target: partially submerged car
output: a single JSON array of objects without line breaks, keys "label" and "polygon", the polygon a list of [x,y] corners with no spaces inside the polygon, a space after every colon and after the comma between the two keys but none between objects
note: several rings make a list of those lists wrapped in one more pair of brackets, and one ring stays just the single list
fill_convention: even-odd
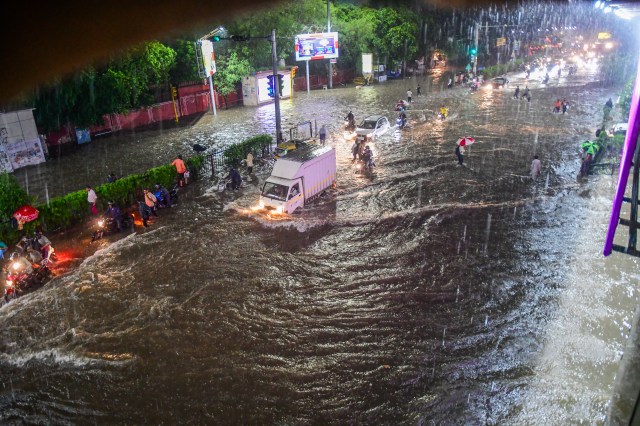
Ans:
[{"label": "partially submerged car", "polygon": [[367,117],[360,123],[356,129],[356,138],[358,141],[363,140],[372,140],[381,135],[385,133],[390,129],[390,125],[388,120],[385,116],[379,115],[373,115]]},{"label": "partially submerged car", "polygon": [[494,89],[502,89],[507,87],[509,83],[509,80],[505,77],[497,77],[488,81],[486,85],[485,84],[485,88],[489,90]]}]

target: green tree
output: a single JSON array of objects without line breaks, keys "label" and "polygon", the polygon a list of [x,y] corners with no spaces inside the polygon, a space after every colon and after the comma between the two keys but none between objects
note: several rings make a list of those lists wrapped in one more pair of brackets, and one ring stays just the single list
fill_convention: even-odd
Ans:
[{"label": "green tree", "polygon": [[173,66],[170,71],[170,80],[175,84],[192,81],[199,80],[201,79],[198,73],[196,54],[194,41],[182,39],[179,39],[171,44],[171,48],[175,51],[176,55]]},{"label": "green tree", "polygon": [[218,92],[225,98],[225,109],[228,108],[227,96],[236,90],[239,83],[243,77],[247,76],[254,71],[249,62],[246,58],[240,58],[237,52],[232,51],[225,57],[217,57],[217,72],[214,77]]}]

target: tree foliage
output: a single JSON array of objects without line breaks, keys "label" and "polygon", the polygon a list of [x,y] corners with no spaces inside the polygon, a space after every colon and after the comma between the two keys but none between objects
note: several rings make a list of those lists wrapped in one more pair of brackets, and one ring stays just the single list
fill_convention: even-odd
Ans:
[{"label": "tree foliage", "polygon": [[229,94],[237,89],[237,86],[243,77],[248,76],[253,70],[249,62],[246,58],[240,58],[236,51],[231,51],[226,57],[222,57],[217,60],[217,69],[219,70],[215,75],[215,84],[219,93],[226,99]]}]

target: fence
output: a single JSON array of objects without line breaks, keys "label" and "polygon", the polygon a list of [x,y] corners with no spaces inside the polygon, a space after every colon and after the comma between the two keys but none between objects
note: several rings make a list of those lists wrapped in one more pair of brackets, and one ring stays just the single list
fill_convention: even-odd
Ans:
[{"label": "fence", "polygon": [[[232,165],[236,165],[242,160],[238,159],[235,149],[230,149],[239,144],[235,144],[226,147],[217,149],[205,156],[205,160],[202,169],[202,177],[209,173],[211,178],[215,177],[218,172],[226,166]],[[252,152],[255,159],[264,158],[270,156],[274,144],[270,143],[261,143],[260,145],[253,147]],[[245,159],[248,151],[242,154]]]}]

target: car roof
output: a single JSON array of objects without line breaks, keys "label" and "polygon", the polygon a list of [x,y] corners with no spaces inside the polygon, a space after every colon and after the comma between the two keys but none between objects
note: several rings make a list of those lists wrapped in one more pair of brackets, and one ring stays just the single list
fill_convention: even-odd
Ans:
[{"label": "car roof", "polygon": [[372,115],[367,117],[366,118],[365,116],[364,121],[377,121],[379,119],[385,117],[381,115]]}]

